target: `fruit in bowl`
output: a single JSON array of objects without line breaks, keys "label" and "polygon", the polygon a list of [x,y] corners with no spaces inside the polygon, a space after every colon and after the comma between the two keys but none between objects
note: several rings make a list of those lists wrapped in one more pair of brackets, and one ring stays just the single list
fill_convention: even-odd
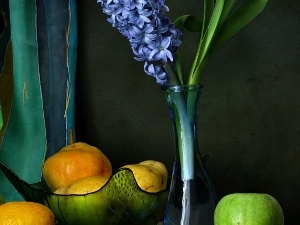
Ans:
[{"label": "fruit in bowl", "polygon": [[[91,157],[84,158],[79,155],[85,155],[86,151],[78,148],[84,146],[88,148],[88,152],[94,154],[98,154],[100,150],[95,151],[94,147],[90,148],[86,143],[75,143],[66,147],[51,157],[46,160],[43,170],[43,174],[50,188],[46,187],[44,181],[34,184],[29,184],[20,178],[0,161],[0,168],[16,189],[24,196],[25,200],[43,204],[52,210],[56,219],[60,225],[80,225],[84,224],[95,225],[116,225],[120,224],[125,225],[156,225],[161,219],[165,210],[168,194],[166,187],[167,172],[164,165],[158,161],[149,160],[142,162],[141,171],[134,169],[124,167],[119,169],[115,174],[110,175],[110,172],[104,176],[100,173],[93,174],[94,169],[90,168],[87,169],[88,173],[74,173],[90,166],[97,168],[97,163],[90,163]],[[148,177],[149,187],[139,186],[140,181],[140,177],[134,174],[133,170],[138,171],[146,176],[152,173],[156,176]],[[107,168],[101,171],[112,171],[109,159],[101,152],[101,158],[104,160],[99,160],[101,168]],[[153,192],[147,191],[150,186],[157,186]],[[46,162],[51,158],[51,163]],[[66,176],[66,174],[71,174],[71,176]],[[68,155],[73,152],[74,155]],[[160,182],[159,186],[155,185]],[[75,163],[71,160],[74,159]]]},{"label": "fruit in bowl", "polygon": [[166,166],[162,163],[158,161],[152,160],[147,160],[136,164],[132,164],[121,167],[130,169],[133,173],[139,187],[143,190],[149,192],[154,193],[158,192],[167,188],[167,184],[168,172]]},{"label": "fruit in bowl", "polygon": [[17,224],[28,225],[54,225],[56,224],[55,217],[53,213],[50,209],[43,205],[38,203],[32,202],[20,202],[16,201],[14,202],[10,202],[4,203],[0,205],[0,225],[13,225]]},{"label": "fruit in bowl", "polygon": [[101,188],[106,184],[109,179],[101,176],[87,176],[74,181],[67,186],[62,187],[53,192],[56,194],[67,195],[75,194],[80,195],[82,195],[94,192],[100,189]]},{"label": "fruit in bowl", "polygon": [[[166,189],[167,175],[167,171],[162,163],[152,160],[148,160],[139,164],[128,165],[121,168],[108,179],[100,176],[88,176],[74,181],[67,186],[60,188],[47,198],[46,205],[54,211],[57,216],[58,221],[65,220],[64,224],[85,224],[87,223],[91,225],[106,224],[114,225],[119,224],[145,224],[154,225],[162,218],[165,209],[168,192]],[[149,186],[152,192],[149,192]]]},{"label": "fruit in bowl", "polygon": [[272,196],[268,194],[262,193],[234,193],[225,196],[220,200],[216,207],[214,217],[214,224],[217,225],[284,225],[284,215],[281,207],[278,201]]},{"label": "fruit in bowl", "polygon": [[[65,195],[70,194],[87,194],[99,190],[108,181],[112,174],[112,167],[109,160],[98,148],[82,142],[77,142],[63,148],[58,152],[47,159],[44,164],[42,172],[48,188],[56,194],[61,194]],[[131,170],[139,187],[146,192],[156,193],[167,188],[167,184],[168,172],[166,166],[161,162],[153,160],[147,160],[136,164],[131,164],[121,167],[123,168],[127,168]]]},{"label": "fruit in bowl", "polygon": [[109,179],[112,174],[112,167],[110,162],[108,158],[97,148],[88,144],[81,142],[77,142],[70,145],[64,147],[59,151],[47,159],[46,160],[42,170],[43,176],[47,185],[51,191],[55,191],[60,188],[65,187],[77,180],[84,177],[91,176],[101,176]]}]

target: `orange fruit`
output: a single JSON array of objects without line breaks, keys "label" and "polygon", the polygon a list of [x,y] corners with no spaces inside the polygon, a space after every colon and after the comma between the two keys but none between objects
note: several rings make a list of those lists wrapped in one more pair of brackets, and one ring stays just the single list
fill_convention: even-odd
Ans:
[{"label": "orange fruit", "polygon": [[82,142],[78,142],[73,144],[72,144],[65,147],[47,159],[45,162],[42,170],[43,176],[50,190],[54,191],[62,187],[67,186],[74,181],[84,177],[91,176],[101,176],[106,178],[110,178],[112,174],[112,167],[110,162],[106,156],[97,148]]},{"label": "orange fruit", "polygon": [[68,195],[73,194],[86,194],[97,191],[98,190],[103,186],[104,186],[109,179],[101,176],[87,176],[89,177],[84,177],[73,182],[67,186],[65,187],[60,188],[53,193],[60,194]]},{"label": "orange fruit", "polygon": [[30,202],[8,202],[1,205],[0,206],[0,225],[54,225],[56,224],[55,219],[55,217],[53,213],[50,209],[45,206],[38,203]]}]

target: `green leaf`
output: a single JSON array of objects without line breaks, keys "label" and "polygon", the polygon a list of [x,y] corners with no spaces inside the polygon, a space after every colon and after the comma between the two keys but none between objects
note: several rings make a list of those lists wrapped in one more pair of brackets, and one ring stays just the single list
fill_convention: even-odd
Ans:
[{"label": "green leaf", "polygon": [[205,32],[202,39],[200,41],[197,51],[189,76],[188,84],[196,84],[200,78],[202,70],[201,67],[202,62],[213,40],[213,39],[218,27],[219,20],[222,14],[224,4],[224,0],[217,0],[209,23],[206,30],[205,31],[203,30],[202,32]]},{"label": "green leaf", "polygon": [[223,25],[216,36],[213,44],[211,47],[210,51],[210,55],[212,54],[221,47],[222,47],[225,42],[233,36],[239,31],[243,28],[259,15],[263,10],[267,4],[269,0],[249,0],[244,3],[233,13],[226,19]]},{"label": "green leaf", "polygon": [[224,5],[221,16],[219,20],[219,22],[218,27],[220,28],[221,27],[228,16],[233,8],[236,2],[236,0],[225,0]]},{"label": "green leaf", "polygon": [[[183,34],[185,30],[185,29],[190,32],[201,32],[202,25],[202,21],[201,21],[195,17],[190,15],[185,15],[178,17],[174,22],[175,25],[177,29],[179,29]],[[183,53],[183,47],[180,47],[177,53],[176,52],[176,57],[175,64],[176,72],[180,80],[181,84],[183,84],[183,80],[182,63],[183,57],[182,59]],[[183,41],[182,46],[183,46],[185,42],[182,40]],[[185,36],[181,37],[183,38]]]},{"label": "green leaf", "polygon": [[[235,0],[228,0],[226,1],[222,0],[220,1],[216,1],[213,14],[211,18],[210,22],[200,43],[198,47],[198,51],[192,66],[189,76],[188,84],[196,84],[200,82],[201,76],[204,70],[209,59],[212,55],[215,52],[229,39],[249,23],[259,15],[265,7],[268,1],[269,0],[249,0],[245,2],[238,8],[232,13],[231,12],[235,3]],[[221,8],[222,2],[224,3]]]},{"label": "green leaf", "polygon": [[[204,0],[203,3],[204,3],[203,10],[203,21],[202,30],[205,31],[207,28],[210,22],[210,20],[212,16],[214,9],[215,0]],[[203,31],[202,33],[201,40],[203,37],[204,33]]]},{"label": "green leaf", "polygon": [[190,15],[183,15],[179,17],[174,21],[174,23],[176,27],[177,28],[183,32],[184,32],[184,28],[185,29],[191,32],[200,32],[201,30],[202,25],[202,21],[198,19],[194,16]]}]

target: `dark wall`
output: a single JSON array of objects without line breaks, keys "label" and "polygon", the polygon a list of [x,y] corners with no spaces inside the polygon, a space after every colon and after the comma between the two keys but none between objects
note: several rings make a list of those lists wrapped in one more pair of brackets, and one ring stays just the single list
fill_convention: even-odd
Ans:
[{"label": "dark wall", "polygon": [[[284,210],[287,225],[300,225],[299,207],[300,173],[300,87],[300,0],[270,0],[264,12],[253,22],[227,43],[211,60],[203,77],[204,88],[199,109],[199,142],[203,155],[209,154],[210,158],[207,164],[219,196],[235,192],[266,192],[277,198]],[[121,35],[106,22],[106,18],[96,1],[78,0],[79,42],[76,98],[77,141],[83,141],[98,147],[109,157],[115,169],[125,164],[135,163],[148,159],[155,159],[166,163],[170,171],[173,160],[174,143],[171,123],[166,103],[159,87],[154,80],[143,72],[143,63],[135,61],[128,43]],[[172,0],[166,2],[170,9],[169,16],[173,19],[182,14],[196,14],[201,1]],[[196,49],[196,41],[191,37],[189,49]]]}]

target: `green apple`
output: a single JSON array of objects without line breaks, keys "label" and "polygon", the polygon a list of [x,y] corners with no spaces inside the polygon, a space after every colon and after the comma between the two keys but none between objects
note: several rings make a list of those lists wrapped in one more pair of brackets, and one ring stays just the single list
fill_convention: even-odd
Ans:
[{"label": "green apple", "polygon": [[214,215],[214,224],[217,225],[284,225],[284,217],[282,209],[280,205],[276,199],[269,194],[259,193],[235,193],[224,196],[219,202],[216,207]]}]

